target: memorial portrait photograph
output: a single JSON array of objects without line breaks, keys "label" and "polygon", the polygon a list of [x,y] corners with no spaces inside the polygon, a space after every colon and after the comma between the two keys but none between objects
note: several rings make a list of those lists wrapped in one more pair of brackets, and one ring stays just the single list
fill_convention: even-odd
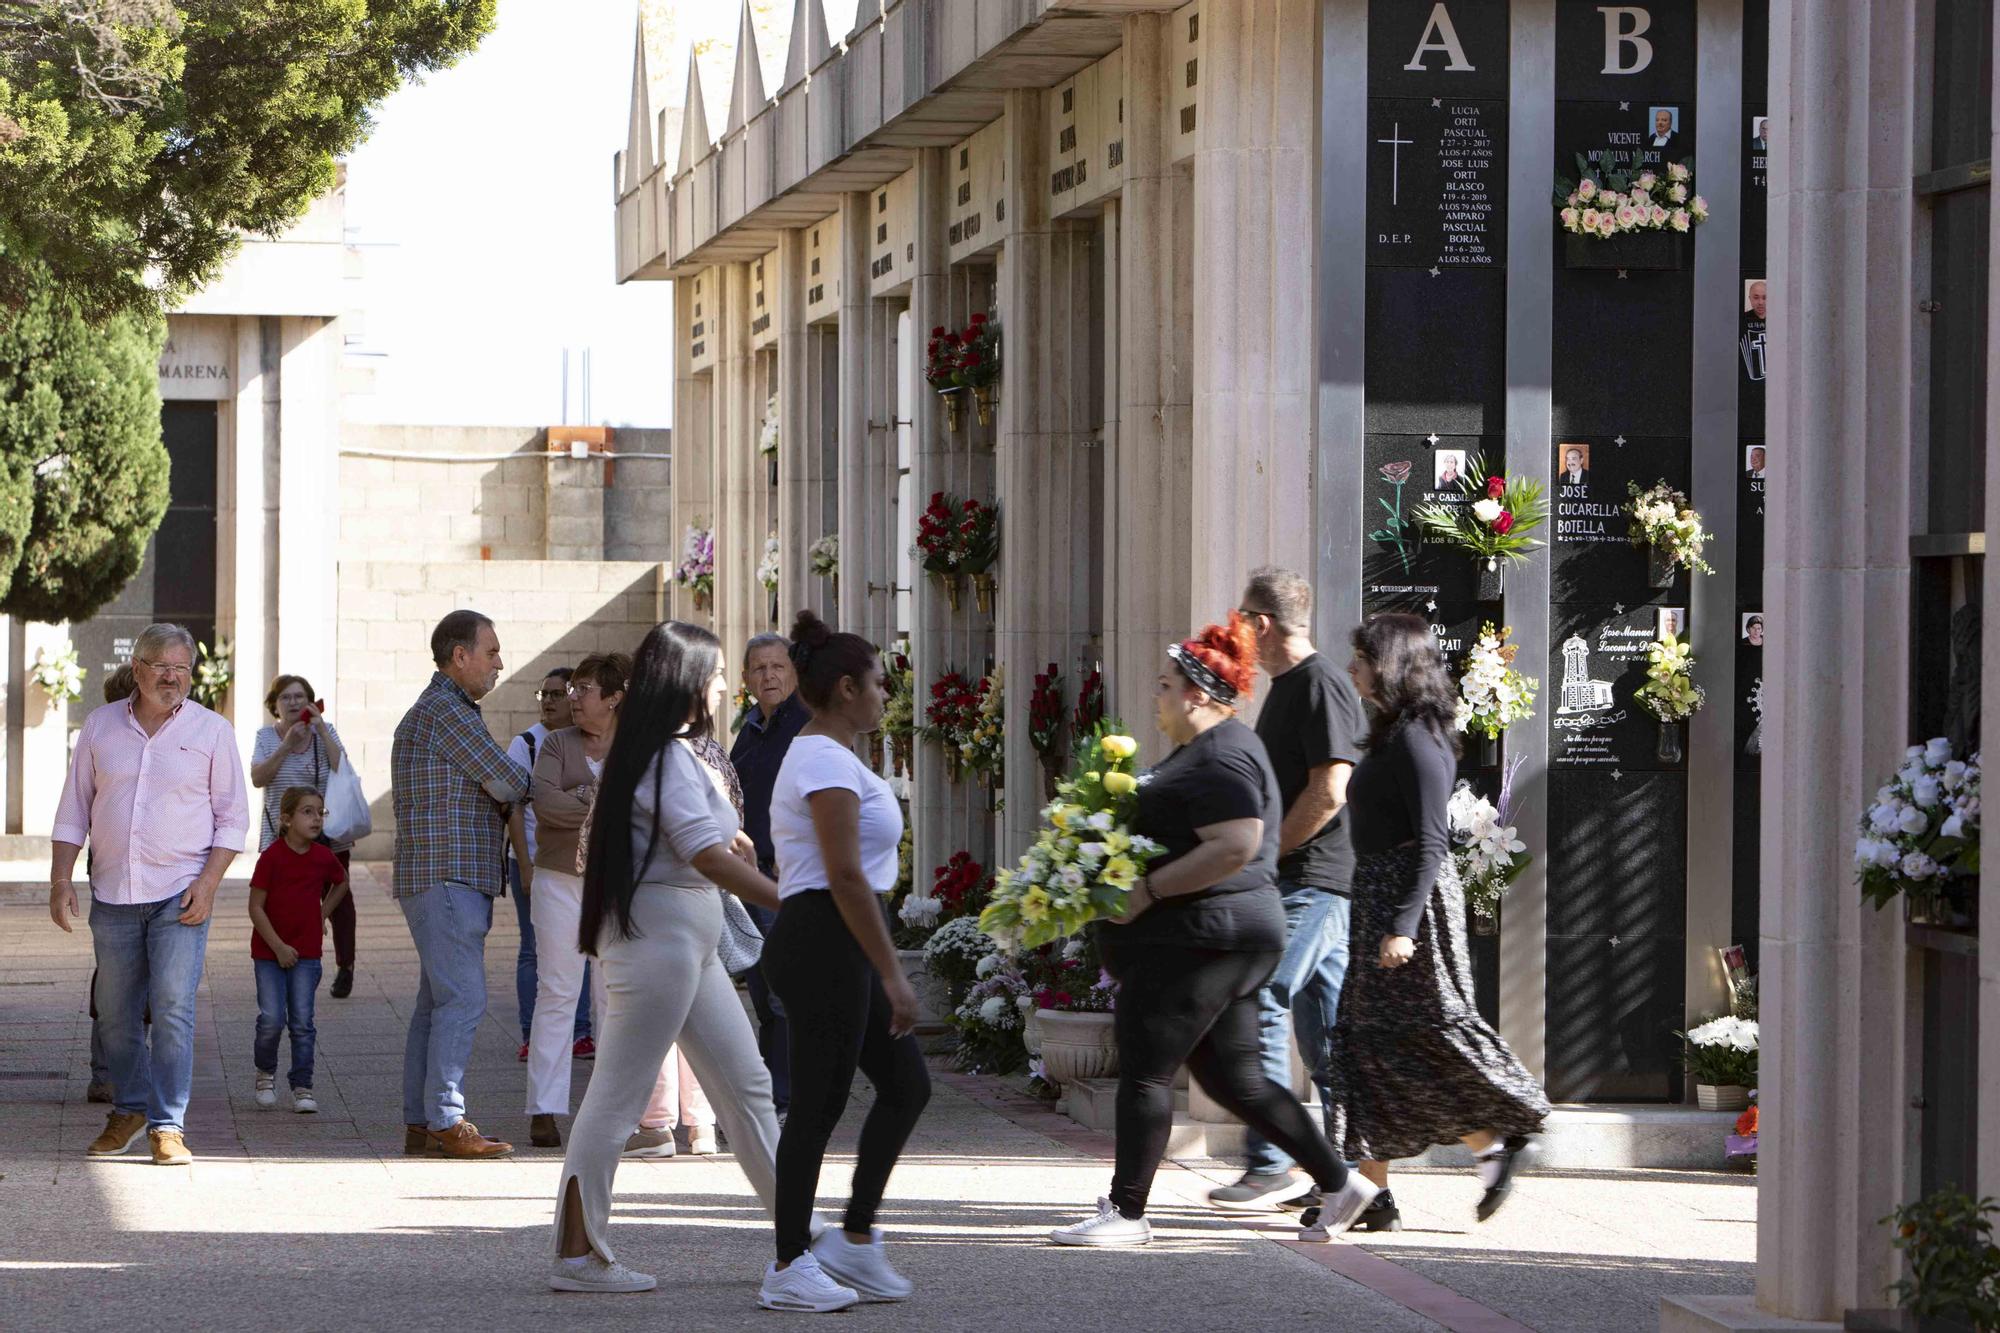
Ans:
[{"label": "memorial portrait photograph", "polygon": [[1746,279],[1743,284],[1743,313],[1758,321],[1763,321],[1767,319],[1768,297],[1767,279],[1762,278]]},{"label": "memorial portrait photograph", "polygon": [[1750,146],[1753,151],[1762,152],[1768,151],[1769,145],[1768,117],[1763,115],[1750,116]]},{"label": "memorial portrait photograph", "polygon": [[1466,451],[1459,449],[1440,449],[1434,453],[1434,477],[1432,489],[1439,491],[1457,491],[1466,472]]},{"label": "memorial portrait photograph", "polygon": [[1685,637],[1687,627],[1686,608],[1669,606],[1657,608],[1656,638],[1663,639],[1670,634],[1678,639]]},{"label": "memorial portrait photograph", "polygon": [[1590,445],[1586,443],[1565,442],[1556,446],[1557,483],[1579,485],[1587,484],[1590,459]]},{"label": "memorial portrait photograph", "polygon": [[1762,445],[1752,445],[1745,448],[1745,458],[1744,469],[1747,476],[1753,479],[1763,479],[1766,465],[1766,447]]},{"label": "memorial portrait photograph", "polygon": [[1655,106],[1648,109],[1647,130],[1647,144],[1654,148],[1666,148],[1673,144],[1679,129],[1679,108],[1675,106]]},{"label": "memorial portrait photograph", "polygon": [[1744,613],[1741,618],[1741,639],[1752,647],[1760,648],[1764,646],[1764,617],[1759,613]]}]

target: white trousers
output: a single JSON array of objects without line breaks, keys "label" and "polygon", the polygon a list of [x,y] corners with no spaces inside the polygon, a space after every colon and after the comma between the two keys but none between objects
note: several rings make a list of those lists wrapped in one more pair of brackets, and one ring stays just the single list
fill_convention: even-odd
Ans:
[{"label": "white trousers", "polygon": [[640,1121],[640,1126],[645,1129],[662,1130],[678,1125],[689,1129],[714,1127],[716,1115],[684,1053],[677,1044],[669,1053],[662,1065],[647,1108]]},{"label": "white trousers", "polygon": [[[538,867],[534,872],[529,898],[530,916],[536,939],[537,993],[529,1040],[526,1085],[526,1113],[568,1115],[570,1108],[574,1021],[588,959],[577,947],[582,885],[580,876]],[[600,1023],[606,1008],[602,968],[593,970],[593,1016]]]},{"label": "white trousers", "polygon": [[609,1261],[616,1257],[606,1238],[613,1182],[626,1141],[640,1121],[672,1047],[677,1043],[712,1098],[735,1157],[768,1212],[774,1204],[777,1127],[769,1077],[747,1014],[715,951],[722,927],[722,906],[717,889],[643,885],[635,892],[631,916],[638,935],[626,941],[608,931],[598,951],[598,969],[605,981],[606,1010],[598,1033],[598,1054],[585,1096],[572,1127],[557,1202],[552,1252],[559,1254],[569,1182],[576,1180],[584,1230],[594,1251]]}]

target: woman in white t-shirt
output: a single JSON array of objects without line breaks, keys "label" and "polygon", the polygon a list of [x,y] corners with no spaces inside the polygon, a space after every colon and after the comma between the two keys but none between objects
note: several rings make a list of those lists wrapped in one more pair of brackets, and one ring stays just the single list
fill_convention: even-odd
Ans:
[{"label": "woman in white t-shirt", "polygon": [[[770,1309],[833,1310],[855,1299],[900,1300],[913,1288],[888,1265],[874,1218],[892,1169],[930,1095],[929,1076],[914,1033],[918,1000],[897,959],[881,900],[895,885],[903,814],[888,785],[855,754],[856,738],[879,727],[886,702],[882,667],[875,647],[857,635],[836,633],[811,612],[801,611],[791,636],[799,693],[814,715],[792,743],[776,779],[769,815],[782,904],[765,946],[761,967],[790,1018],[791,1103],[776,1154],[776,1262],[766,1273],[760,1303]],[[877,1094],[863,1127],[845,1221],[810,1242],[809,1231],[823,1156],[848,1100],[856,1069],[867,1075]]]}]

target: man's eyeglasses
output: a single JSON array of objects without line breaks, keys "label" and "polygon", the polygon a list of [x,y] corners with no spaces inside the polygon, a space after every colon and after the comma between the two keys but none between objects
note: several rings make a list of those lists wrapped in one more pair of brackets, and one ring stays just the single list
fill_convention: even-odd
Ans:
[{"label": "man's eyeglasses", "polygon": [[157,676],[169,679],[183,677],[191,677],[193,667],[186,665],[151,661],[139,659],[140,663]]},{"label": "man's eyeglasses", "polygon": [[1274,618],[1274,613],[1265,610],[1242,607],[1237,608],[1239,614],[1247,618],[1261,617]]}]

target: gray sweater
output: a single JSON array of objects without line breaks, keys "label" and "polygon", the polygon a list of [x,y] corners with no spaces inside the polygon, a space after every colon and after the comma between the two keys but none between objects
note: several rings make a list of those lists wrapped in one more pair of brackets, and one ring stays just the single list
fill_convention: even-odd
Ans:
[{"label": "gray sweater", "polygon": [[[711,882],[691,865],[691,858],[720,843],[726,848],[741,827],[732,804],[710,775],[710,771],[684,742],[669,742],[639,784],[633,795],[631,830],[635,882],[641,886],[705,887]],[[646,860],[649,841],[653,844],[650,861]]]}]

